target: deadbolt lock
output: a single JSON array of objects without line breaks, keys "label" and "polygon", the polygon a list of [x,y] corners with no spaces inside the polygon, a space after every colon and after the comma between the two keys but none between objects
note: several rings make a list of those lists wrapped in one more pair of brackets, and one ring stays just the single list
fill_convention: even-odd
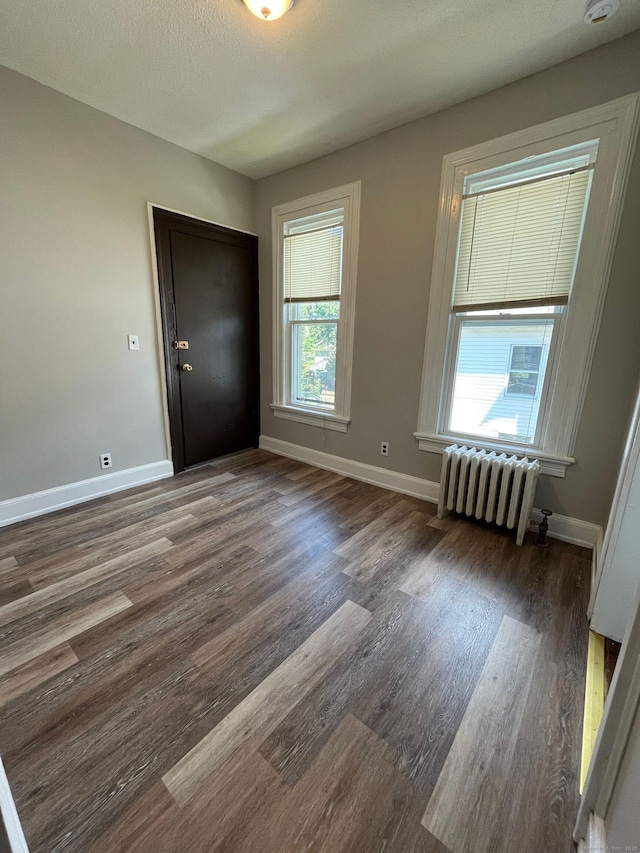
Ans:
[{"label": "deadbolt lock", "polygon": [[189,349],[189,342],[185,340],[176,340],[173,344],[173,348],[180,350],[180,349],[184,350]]},{"label": "deadbolt lock", "polygon": [[181,369],[185,372],[189,372],[193,371],[193,366],[190,364],[186,363],[182,365]]}]

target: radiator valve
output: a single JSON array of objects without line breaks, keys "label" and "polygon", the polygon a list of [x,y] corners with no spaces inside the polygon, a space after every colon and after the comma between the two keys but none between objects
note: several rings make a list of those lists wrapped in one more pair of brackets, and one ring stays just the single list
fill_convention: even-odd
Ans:
[{"label": "radiator valve", "polygon": [[547,532],[549,527],[548,518],[553,514],[551,510],[547,509],[543,509],[541,510],[543,517],[542,521],[538,524],[538,537],[536,543],[537,546],[544,547],[549,547],[549,543],[546,539]]}]

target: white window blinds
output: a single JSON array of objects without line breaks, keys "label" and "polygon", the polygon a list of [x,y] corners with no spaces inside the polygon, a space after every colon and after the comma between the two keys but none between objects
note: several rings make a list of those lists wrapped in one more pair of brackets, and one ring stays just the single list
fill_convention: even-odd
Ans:
[{"label": "white window blinds", "polygon": [[299,302],[337,300],[341,296],[343,227],[341,223],[317,227],[303,232],[284,235],[284,302]]},{"label": "white window blinds", "polygon": [[515,306],[530,306],[568,303],[582,231],[585,206],[592,171],[588,166],[571,172],[532,180],[510,187],[489,189],[463,196],[463,202],[454,288],[453,311],[464,311]]}]

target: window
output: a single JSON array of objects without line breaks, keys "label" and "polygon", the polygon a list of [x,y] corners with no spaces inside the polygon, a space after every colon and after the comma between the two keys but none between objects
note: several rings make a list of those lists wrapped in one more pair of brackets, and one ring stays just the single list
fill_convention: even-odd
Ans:
[{"label": "window", "polygon": [[633,96],[446,157],[444,162],[440,214],[433,271],[417,440],[421,450],[439,451],[452,442],[540,457],[543,472],[563,477],[571,457],[595,341],[638,112],[638,98]]},{"label": "window", "polygon": [[512,345],[510,358],[508,379],[505,394],[529,397],[535,397],[539,384],[540,373],[543,350],[549,349],[541,345]]},{"label": "window", "polygon": [[327,411],[335,411],[336,358],[337,354],[337,331],[340,308],[339,302],[325,302],[319,301],[314,304],[290,305],[289,320],[292,333],[292,401],[295,405],[314,406]]},{"label": "window", "polygon": [[345,432],[349,419],[359,201],[359,184],[352,184],[273,209],[274,241],[274,273],[276,286],[274,290],[274,402],[272,406],[275,416]]},{"label": "window", "polygon": [[536,314],[525,318],[506,313],[480,319],[472,314],[457,319],[457,353],[452,393],[451,411],[448,426],[451,433],[529,444],[535,441],[545,371],[549,360],[549,351],[558,314],[552,320]]},{"label": "window", "polygon": [[[448,432],[464,436],[503,440],[522,445],[537,444],[540,408],[543,402],[544,373],[554,367],[549,355],[555,333],[571,291],[598,144],[591,143],[576,150],[559,152],[467,177],[464,181],[452,307],[455,356],[456,361],[451,402],[446,427]],[[526,352],[538,354],[534,373],[528,373],[524,360]],[[544,352],[544,371],[540,382],[540,363]]]},{"label": "window", "polygon": [[308,406],[335,413],[335,397],[337,340],[342,284],[342,260],[344,236],[344,209],[339,210],[285,222],[283,238],[284,252],[283,264],[285,325],[291,340],[290,377],[291,403],[296,406]]},{"label": "window", "polygon": [[445,431],[454,436],[504,441],[525,447],[539,444],[542,422],[539,416],[545,400],[545,379],[554,369],[553,347],[571,294],[597,151],[597,142],[584,145],[467,176],[464,180],[450,323],[449,358],[455,361],[449,400],[442,415]]}]

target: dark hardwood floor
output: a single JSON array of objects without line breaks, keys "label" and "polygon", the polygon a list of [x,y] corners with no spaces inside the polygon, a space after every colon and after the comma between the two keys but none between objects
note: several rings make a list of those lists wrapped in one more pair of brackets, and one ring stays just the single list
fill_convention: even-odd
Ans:
[{"label": "dark hardwood floor", "polygon": [[505,531],[450,517],[439,521],[432,505],[256,450],[167,480],[0,530],[0,750],[32,853],[233,853],[375,853],[568,853],[576,811],[586,653],[589,552],[557,541],[540,550],[529,537],[521,549]]}]

